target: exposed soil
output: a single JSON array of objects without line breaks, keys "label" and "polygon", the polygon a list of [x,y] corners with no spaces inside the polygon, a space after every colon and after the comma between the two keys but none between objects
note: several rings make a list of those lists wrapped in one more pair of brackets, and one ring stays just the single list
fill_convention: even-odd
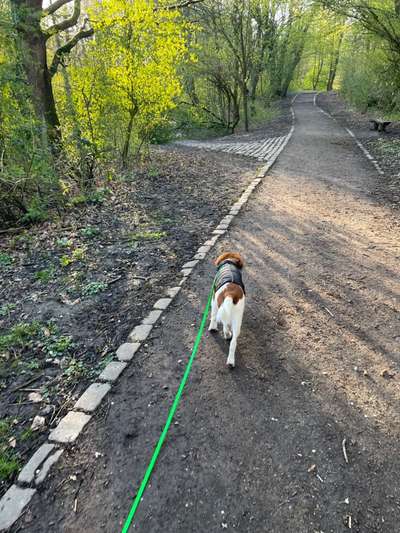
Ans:
[{"label": "exposed soil", "polygon": [[[19,232],[0,234],[0,420],[0,455],[13,471],[0,485],[0,495],[6,490],[25,461],[91,380],[98,375],[131,330],[148,312],[161,293],[180,279],[179,270],[228,210],[248,183],[258,163],[238,156],[207,154],[167,146],[152,149],[151,161],[123,181],[112,182],[97,193],[97,203],[73,209],[58,223],[48,223]],[[43,417],[43,426],[33,432],[29,429],[36,414]],[[16,324],[26,324],[17,330],[10,341],[5,337]]]},{"label": "exposed soil", "polygon": [[337,119],[340,124],[351,129],[359,140],[364,144],[379,163],[385,174],[375,183],[371,194],[374,199],[392,207],[396,209],[400,209],[400,122],[394,122],[387,128],[387,132],[382,132],[374,131],[369,119],[381,119],[377,114],[366,113],[362,113],[350,108],[342,98],[336,93],[321,93],[318,97],[318,105],[328,112]]},{"label": "exposed soil", "polygon": [[[296,126],[294,135],[269,176],[261,184],[212,255],[232,248],[244,253],[247,300],[235,371],[226,370],[227,343],[214,334],[205,336],[176,418],[136,517],[132,530],[147,533],[194,533],[228,531],[282,533],[393,533],[399,530],[400,516],[400,415],[400,301],[399,296],[400,222],[395,212],[370,196],[380,178],[345,131],[313,106],[313,94],[305,94],[295,100]],[[214,272],[211,258],[201,263],[145,346],[141,349],[75,447],[67,451],[12,532],[115,532],[120,530],[160,432],[195,337]]]}]

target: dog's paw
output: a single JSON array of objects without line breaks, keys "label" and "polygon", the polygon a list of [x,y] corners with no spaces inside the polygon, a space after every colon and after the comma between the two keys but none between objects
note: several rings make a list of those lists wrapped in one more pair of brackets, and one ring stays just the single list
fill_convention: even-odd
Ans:
[{"label": "dog's paw", "polygon": [[232,338],[232,332],[230,331],[224,331],[223,334],[224,338],[226,341],[230,341]]},{"label": "dog's paw", "polygon": [[210,325],[208,329],[209,332],[214,333],[218,331],[218,328]]},{"label": "dog's paw", "polygon": [[235,367],[235,363],[231,361],[228,359],[226,363],[226,366],[231,370],[233,370]]}]

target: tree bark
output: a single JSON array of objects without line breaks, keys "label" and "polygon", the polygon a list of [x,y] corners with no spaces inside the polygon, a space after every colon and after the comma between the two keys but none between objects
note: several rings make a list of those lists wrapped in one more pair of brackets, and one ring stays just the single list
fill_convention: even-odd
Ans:
[{"label": "tree bark", "polygon": [[248,102],[249,92],[247,86],[247,85],[244,81],[242,84],[242,88],[243,108],[243,112],[245,131],[248,132],[249,130],[249,109]]},{"label": "tree bark", "polygon": [[51,80],[47,64],[46,43],[46,36],[42,31],[40,25],[42,14],[42,0],[11,0],[16,29],[21,40],[21,57],[22,63],[32,95],[32,100],[37,117],[43,126],[44,142],[49,141],[52,147],[58,147],[61,139],[60,125],[56,109]]},{"label": "tree bark", "polygon": [[338,64],[340,55],[340,50],[343,38],[344,33],[340,33],[338,45],[331,59],[327,85],[327,91],[332,91],[334,82],[336,77],[337,69]]},{"label": "tree bark", "polygon": [[122,153],[122,164],[123,168],[126,168],[127,164],[128,157],[131,138],[132,132],[133,130],[134,118],[137,114],[138,108],[136,104],[133,104],[133,106],[130,111],[129,114],[129,120],[126,134],[125,141]]}]

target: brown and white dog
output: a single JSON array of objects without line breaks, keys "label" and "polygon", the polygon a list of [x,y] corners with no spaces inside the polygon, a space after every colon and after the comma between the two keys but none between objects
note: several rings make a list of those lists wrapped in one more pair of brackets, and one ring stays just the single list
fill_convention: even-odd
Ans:
[{"label": "brown and white dog", "polygon": [[231,368],[235,368],[235,353],[237,344],[237,340],[240,333],[245,304],[245,288],[242,279],[243,260],[240,254],[232,252],[228,252],[219,256],[215,262],[217,269],[214,284],[214,293],[212,301],[211,316],[209,331],[217,331],[219,322],[223,324],[223,334],[225,339],[231,339],[228,358],[226,364]]}]

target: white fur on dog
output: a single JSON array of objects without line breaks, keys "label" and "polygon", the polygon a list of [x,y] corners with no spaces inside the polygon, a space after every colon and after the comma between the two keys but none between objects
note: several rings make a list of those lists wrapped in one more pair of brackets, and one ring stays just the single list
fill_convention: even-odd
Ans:
[{"label": "white fur on dog", "polygon": [[226,288],[224,284],[215,294],[212,301],[211,316],[209,331],[218,330],[218,324],[222,322],[223,328],[224,339],[231,339],[228,357],[226,364],[231,367],[235,367],[235,354],[238,336],[240,335],[242,321],[245,305],[245,296],[244,296],[238,300],[237,304],[233,303],[232,297],[226,296],[220,308],[218,310],[217,301],[218,295]]}]

